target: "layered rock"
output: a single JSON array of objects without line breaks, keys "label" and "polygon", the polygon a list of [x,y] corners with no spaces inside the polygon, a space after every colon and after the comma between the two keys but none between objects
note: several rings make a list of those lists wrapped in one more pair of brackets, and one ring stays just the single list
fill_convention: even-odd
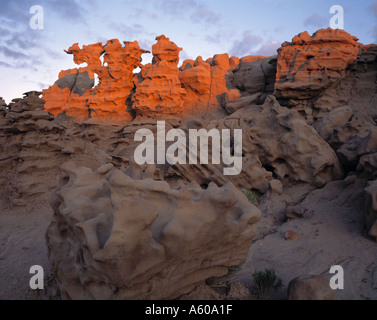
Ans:
[{"label": "layered rock", "polygon": [[207,108],[209,103],[211,88],[211,68],[210,64],[204,61],[200,55],[194,62],[190,60],[185,60],[182,65],[180,69],[179,75],[179,79],[182,85],[185,89],[187,94],[185,100],[185,104],[187,108],[194,106],[201,106]]},{"label": "layered rock", "polygon": [[238,66],[239,60],[237,57],[229,57],[228,53],[214,55],[213,58],[204,61],[200,55],[195,61],[189,59],[184,61],[180,68],[179,77],[183,87],[186,91],[187,95],[184,101],[184,109],[189,111],[194,114],[214,111],[219,105],[223,105],[224,94],[230,97],[236,93],[237,97],[241,96],[239,90],[232,84],[233,74],[233,70]]},{"label": "layered rock", "polygon": [[[120,43],[118,39],[108,40],[105,46],[100,43],[84,46],[81,50],[76,43],[68,49],[67,53],[73,54],[75,63],[80,64],[86,62],[88,67],[63,71],[59,74],[59,80],[51,87],[43,91],[43,96],[47,102],[45,106],[46,110],[56,115],[61,112],[65,112],[69,116],[82,121],[92,118],[101,121],[120,121],[127,124],[133,117],[126,111],[128,107],[127,102],[131,92],[134,88],[135,76],[133,72],[135,68],[141,66],[141,55],[147,51],[141,49],[136,41],[132,42],[128,42],[124,41],[124,47]],[[93,87],[95,75],[98,77],[99,85]],[[100,59],[103,55],[103,66]]]},{"label": "layered rock", "polygon": [[[76,43],[65,52],[74,56],[74,62],[78,64],[87,63],[87,67],[60,71],[59,78],[54,85],[43,91],[43,96],[46,101],[46,110],[56,115],[62,112],[80,122],[88,120],[95,121],[119,122],[125,124],[137,116],[152,117],[164,117],[172,115],[184,118],[213,111],[231,98],[237,97],[260,91],[264,93],[272,93],[275,69],[273,59],[257,56],[250,56],[240,59],[236,57],[229,57],[227,53],[215,55],[205,61],[200,57],[195,60],[186,60],[178,70],[179,53],[182,49],[163,35],[156,37],[157,43],[152,47],[153,61],[145,66],[140,63],[142,54],[148,51],[140,49],[136,41],[132,42],[124,41],[125,47],[121,45],[117,39],[109,40],[106,45],[99,43],[81,47]],[[133,73],[136,67],[141,67],[140,73]],[[100,82],[95,87],[95,77]]]},{"label": "layered rock", "polygon": [[57,184],[60,164],[71,158],[86,162],[88,166],[101,164],[109,158],[105,153],[83,139],[82,129],[73,127],[67,123],[58,123],[52,114],[45,111],[44,106],[45,101],[38,97],[43,93],[35,91],[25,93],[24,99],[15,99],[9,105],[4,117],[0,116],[1,127],[0,132],[0,179],[1,195],[13,205],[26,206],[29,200],[39,196],[46,196]]},{"label": "layered rock", "polygon": [[372,237],[376,238],[376,242],[377,240],[377,180],[375,180],[370,182],[368,186],[365,188],[366,198],[366,208],[365,212],[366,218],[366,226],[368,230],[368,234]]},{"label": "layered rock", "polygon": [[275,84],[276,68],[276,56],[271,57],[257,56],[247,56],[242,58],[241,57],[239,64],[236,68],[234,72],[234,76],[232,82],[235,87],[242,91],[246,91],[248,94],[263,93],[267,95],[273,93]]},{"label": "layered rock", "polygon": [[377,119],[377,110],[373,107],[377,102],[376,86],[377,68],[377,45],[362,46],[356,61],[346,76],[323,91],[321,95],[311,101],[310,111],[306,108],[305,113],[312,115],[314,121],[319,120],[333,109],[346,106],[350,106],[356,111],[366,111],[367,115],[373,119]]},{"label": "layered rock", "polygon": [[42,179],[36,181],[27,175],[28,167],[36,176],[38,171],[43,175],[43,170],[47,164],[42,162],[45,154],[32,149],[31,139],[39,139],[48,140],[48,132],[55,130],[59,127],[51,121],[54,119],[53,115],[43,111],[43,105],[45,101],[39,98],[41,92],[32,91],[25,93],[24,99],[14,99],[9,105],[0,121],[2,125],[0,129],[0,146],[1,151],[0,156],[0,182],[2,196],[14,204],[25,204],[25,200],[30,196],[40,193],[44,186],[46,181]]},{"label": "layered rock", "polygon": [[232,181],[239,188],[255,189],[262,193],[266,192],[269,187],[269,182],[274,176],[286,184],[304,182],[316,187],[321,187],[335,179],[340,179],[343,175],[342,167],[335,153],[327,143],[319,136],[315,130],[305,122],[297,112],[280,106],[274,96],[268,96],[263,106],[254,104],[245,106],[224,119],[212,121],[206,124],[199,122],[199,127],[204,127],[207,131],[213,128],[232,130],[242,128],[242,172],[234,176],[225,176],[221,173],[224,165],[200,164],[188,164],[184,165],[177,163],[174,167],[179,174],[191,181],[195,181],[205,185],[212,181],[221,186],[228,181]]},{"label": "layered rock", "polygon": [[[330,114],[338,111],[338,109],[345,111],[344,118],[338,117],[339,125],[334,128],[328,139],[329,143],[337,153],[340,160],[347,170],[354,170],[358,167],[360,158],[366,155],[377,152],[377,127],[374,121],[364,112],[346,108],[338,108],[333,110]],[[323,122],[327,123],[326,118]]]},{"label": "layered rock", "polygon": [[5,101],[1,96],[0,98],[0,110],[3,110],[7,105]]},{"label": "layered rock", "polygon": [[276,98],[284,100],[303,100],[317,96],[323,89],[345,77],[356,60],[362,45],[357,42],[357,38],[340,29],[329,29],[320,29],[311,36],[306,32],[301,33],[293,38],[291,42],[284,42],[278,52],[277,68],[275,90]]},{"label": "layered rock", "polygon": [[[108,114],[114,118],[120,117],[120,119],[124,124],[133,117],[129,114],[130,105],[129,101],[131,92],[135,87],[136,76],[133,72],[137,67],[141,67],[141,55],[147,51],[139,48],[137,41],[132,42],[124,41],[124,47],[120,44],[118,40],[114,39],[107,42],[105,47],[104,62],[105,67],[99,75],[100,86],[95,87],[94,94],[88,102],[91,117],[103,119],[106,119]],[[95,96],[99,95],[100,100]]]},{"label": "layered rock", "polygon": [[220,188],[211,183],[205,191],[198,184],[193,183],[178,189],[171,189],[167,183],[150,180],[154,168],[149,166],[141,180],[131,177],[107,164],[93,171],[88,168],[75,166],[72,162],[62,165],[63,172],[58,187],[52,197],[51,204],[56,214],[46,233],[47,242],[52,271],[58,282],[62,296],[66,299],[173,299],[188,292],[211,276],[220,276],[226,274],[229,266],[240,264],[246,256],[251,240],[255,234],[254,225],[260,218],[260,211],[247,201],[245,196],[230,183]]},{"label": "layered rock", "polygon": [[133,108],[138,115],[150,115],[157,112],[163,114],[178,114],[182,112],[181,109],[186,92],[181,86],[178,75],[178,70],[177,65],[179,61],[179,53],[182,49],[163,35],[156,37],[157,43],[152,46],[153,62],[142,67],[141,70],[141,81],[137,83],[136,91],[132,99]]}]

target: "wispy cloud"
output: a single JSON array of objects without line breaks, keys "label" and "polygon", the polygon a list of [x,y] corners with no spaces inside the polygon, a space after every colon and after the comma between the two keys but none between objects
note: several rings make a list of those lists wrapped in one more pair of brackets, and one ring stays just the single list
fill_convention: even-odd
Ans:
[{"label": "wispy cloud", "polygon": [[304,24],[305,27],[309,27],[312,26],[317,28],[321,28],[326,26],[329,22],[329,20],[328,18],[324,16],[320,16],[318,13],[314,13],[314,14],[305,19]]},{"label": "wispy cloud", "polygon": [[[377,0],[373,2],[367,9],[370,12],[377,18]],[[371,32],[373,36],[375,41],[377,41],[377,23],[372,27]]]},{"label": "wispy cloud", "polygon": [[211,43],[217,44],[221,43],[225,41],[229,42],[233,37],[234,39],[234,31],[229,29],[221,29],[219,30],[213,34],[206,35],[204,39],[208,42]]},{"label": "wispy cloud", "polygon": [[12,66],[10,64],[0,61],[0,67],[8,68],[12,68]]},{"label": "wispy cloud", "polygon": [[260,48],[252,53],[256,55],[270,56],[275,55],[277,54],[277,50],[281,45],[281,43],[276,41],[272,41],[274,42],[266,43],[262,44]]},{"label": "wispy cloud", "polygon": [[162,0],[153,1],[157,9],[161,10],[161,12],[175,18],[182,18],[182,14],[185,16],[189,16],[192,22],[207,25],[217,25],[221,23],[222,15],[216,12],[209,7],[204,3],[193,0],[168,0],[170,1]]},{"label": "wispy cloud", "polygon": [[10,49],[7,47],[3,45],[1,46],[0,47],[0,53],[1,53],[5,56],[9,58],[19,59],[23,59],[28,58],[28,56],[20,51],[17,51]]},{"label": "wispy cloud", "polygon": [[128,14],[128,18],[131,19],[140,19],[141,17],[145,17],[149,19],[155,19],[159,16],[154,12],[152,12],[142,8],[135,8]]},{"label": "wispy cloud", "polygon": [[369,9],[377,18],[377,1],[375,1],[368,7],[368,11]]},{"label": "wispy cloud", "polygon": [[145,28],[140,24],[135,23],[133,24],[128,24],[120,22],[112,22],[108,24],[109,29],[115,30],[120,34],[122,34],[122,37],[126,40],[136,40],[140,39],[142,35],[147,34],[147,32]]},{"label": "wispy cloud", "polygon": [[244,31],[242,39],[238,39],[234,41],[233,46],[230,51],[230,54],[236,56],[240,57],[248,55],[259,45],[263,42],[263,40],[260,36],[252,34],[251,31]]},{"label": "wispy cloud", "polygon": [[[16,24],[23,23],[31,19],[30,9],[32,6],[37,4],[42,6],[45,14],[52,14],[67,21],[73,21],[77,23],[84,22],[88,12],[82,4],[83,1],[73,0],[41,0],[37,1],[33,0],[1,0],[0,5],[0,18]],[[88,1],[84,2],[88,4]]]},{"label": "wispy cloud", "polygon": [[198,6],[191,15],[191,17],[192,21],[200,23],[209,24],[218,24],[221,19],[221,15],[211,10],[207,7],[203,6]]}]

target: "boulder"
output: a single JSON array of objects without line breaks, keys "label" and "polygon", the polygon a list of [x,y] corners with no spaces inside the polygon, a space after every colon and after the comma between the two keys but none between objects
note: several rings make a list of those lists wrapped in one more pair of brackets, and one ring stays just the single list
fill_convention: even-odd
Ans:
[{"label": "boulder", "polygon": [[[127,175],[110,164],[104,165],[93,172],[91,169],[77,166],[70,162],[62,165],[62,173],[59,184],[51,199],[51,205],[54,210],[54,217],[46,233],[49,259],[51,263],[51,270],[58,283],[63,299],[174,299],[189,292],[210,277],[218,277],[227,274],[229,266],[238,265],[243,262],[247,254],[251,240],[255,235],[255,224],[259,221],[261,213],[245,196],[230,183],[220,188],[211,183],[205,191],[196,183],[192,183],[178,189],[173,189],[165,182],[151,180],[147,174],[140,180]],[[154,173],[153,167],[149,167],[146,172]]]},{"label": "boulder", "polygon": [[249,94],[254,94],[259,92],[268,94],[272,94],[274,90],[276,68],[275,64],[276,60],[275,56],[271,57],[253,56],[248,56],[240,59],[239,65],[234,72],[232,83],[235,87],[241,91],[245,91]]},{"label": "boulder", "polygon": [[376,242],[377,240],[377,180],[376,180],[369,182],[369,185],[365,188],[366,198],[366,226],[368,230],[368,234],[372,237],[376,238]]},{"label": "boulder", "polygon": [[304,275],[296,278],[291,281],[288,286],[288,300],[336,300],[335,291],[330,288],[329,284],[329,280],[321,276],[315,275]]},{"label": "boulder", "polygon": [[340,29],[320,29],[311,36],[306,31],[294,37],[291,42],[284,42],[278,52],[277,68],[275,90],[275,94],[278,99],[287,100],[291,99],[296,100],[302,100],[312,98],[318,95],[322,90],[343,78],[350,70],[351,66],[355,63],[362,45],[357,42],[357,38]]},{"label": "boulder", "polygon": [[255,105],[259,104],[259,103],[262,93],[255,93],[255,94],[244,96],[239,98],[232,101],[233,100],[227,99],[231,101],[225,103],[224,108],[227,112],[229,114],[231,114],[240,109],[248,106]]}]

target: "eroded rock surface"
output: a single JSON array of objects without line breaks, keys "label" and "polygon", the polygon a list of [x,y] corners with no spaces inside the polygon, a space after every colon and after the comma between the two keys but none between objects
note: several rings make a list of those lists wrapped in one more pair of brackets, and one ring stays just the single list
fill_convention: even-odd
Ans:
[{"label": "eroded rock surface", "polygon": [[175,168],[184,177],[192,181],[196,181],[201,184],[207,184],[211,181],[221,185],[231,180],[238,188],[255,189],[262,193],[266,192],[269,187],[269,182],[273,176],[286,183],[292,183],[305,182],[318,188],[335,179],[340,179],[343,175],[342,167],[338,160],[334,151],[298,113],[285,107],[280,106],[274,96],[268,96],[263,105],[250,105],[235,112],[231,115],[221,120],[214,120],[206,124],[202,123],[201,126],[209,130],[213,128],[220,129],[231,129],[232,134],[234,129],[242,128],[242,148],[243,158],[242,172],[234,176],[223,176],[222,171],[223,165],[219,166],[208,164],[186,165],[176,164]]},{"label": "eroded rock surface", "polygon": [[137,84],[135,94],[132,98],[133,104],[133,108],[137,114],[145,116],[152,115],[154,113],[173,114],[181,113],[183,101],[186,94],[185,90],[181,86],[179,79],[178,72],[179,53],[182,49],[169,39],[163,35],[156,37],[157,43],[152,47],[153,59],[153,63],[143,66],[141,70],[141,81]]},{"label": "eroded rock surface", "polygon": [[41,92],[33,91],[25,93],[24,99],[14,99],[0,116],[0,185],[1,189],[0,196],[5,198],[11,205],[27,206],[29,200],[42,195],[47,195],[57,184],[60,164],[70,159],[80,159],[89,166],[97,166],[110,157],[103,151],[96,148],[88,139],[86,140],[81,128],[77,127],[67,122],[62,123],[50,113],[44,110],[44,100],[40,98]]},{"label": "eroded rock surface", "polygon": [[291,42],[284,42],[278,52],[277,71],[276,78],[275,91],[277,98],[288,100],[291,99],[298,100],[311,98],[319,93],[324,88],[344,77],[349,71],[350,67],[356,60],[362,45],[357,42],[357,38],[340,29],[320,29],[311,36],[306,32],[301,33],[293,38]]},{"label": "eroded rock surface", "polygon": [[[246,256],[251,240],[255,234],[254,224],[260,219],[260,212],[255,206],[249,203],[245,196],[230,183],[220,188],[211,183],[205,191],[198,184],[193,183],[178,189],[172,189],[166,182],[152,181],[145,172],[144,179],[135,179],[119,170],[113,169],[113,165],[109,164],[100,167],[95,171],[69,163],[62,165],[62,173],[58,187],[52,197],[51,204],[55,213],[54,219],[47,230],[46,236],[52,270],[58,281],[63,298],[76,299],[173,299],[188,292],[211,276],[222,276],[228,272],[228,267],[240,264]],[[151,166],[147,171],[154,172]]]},{"label": "eroded rock surface", "polygon": [[[59,80],[51,87],[43,91],[43,97],[47,101],[45,106],[46,110],[56,115],[61,112],[65,112],[67,116],[71,116],[80,121],[88,120],[90,117],[100,121],[118,122],[127,123],[132,119],[131,113],[127,112],[127,101],[131,92],[134,88],[134,82],[136,78],[133,72],[135,68],[141,66],[141,55],[147,51],[141,49],[136,41],[132,42],[124,41],[124,46],[120,43],[118,39],[111,39],[104,45],[100,43],[84,46],[81,50],[77,43],[70,47],[66,52],[74,55],[74,62],[78,64],[86,62],[88,67],[63,71],[59,74]],[[94,87],[94,78],[97,74],[99,85]],[[103,65],[100,57],[103,56]]]},{"label": "eroded rock surface", "polygon": [[369,235],[377,239],[377,180],[373,180],[375,181],[370,182],[368,186],[368,187],[365,188],[366,196],[366,227],[367,225]]},{"label": "eroded rock surface", "polygon": [[[242,262],[254,233],[254,224],[258,221],[259,211],[247,202],[239,189],[249,189],[263,214],[255,246],[250,246],[251,257],[248,261],[248,279],[253,268],[274,266],[283,272],[285,285],[300,274],[321,274],[330,265],[349,259],[349,251],[341,248],[355,238],[352,255],[361,257],[350,261],[353,287],[344,297],[358,297],[359,284],[369,277],[373,244],[368,235],[376,237],[375,181],[377,177],[377,88],[377,45],[360,45],[355,38],[341,30],[320,30],[311,37],[305,32],[297,36],[289,43],[284,43],[277,57],[246,56],[240,59],[220,53],[208,59],[188,59],[178,68],[180,48],[166,36],[160,36],[152,49],[154,57],[151,64],[141,65],[141,57],[144,52],[135,41],[122,44],[117,40],[80,47],[76,44],[67,50],[78,64],[86,62],[88,66],[62,71],[57,82],[40,96],[40,92],[28,92],[23,99],[14,99],[9,106],[0,98],[0,204],[27,206],[46,198],[54,188],[52,203],[56,215],[47,233],[50,260],[64,298],[128,298],[176,298],[201,285],[206,278],[225,274],[230,266]],[[181,129],[188,137],[188,130],[242,129],[242,171],[237,175],[224,175],[224,164],[207,164],[162,164],[147,167],[135,165],[134,150],[141,143],[133,140],[137,129],[149,129],[156,135],[156,121],[165,119],[167,129]],[[76,165],[66,163],[57,189],[61,165],[71,159]],[[294,241],[285,241],[284,237],[290,238],[291,230],[300,236]],[[296,253],[300,251],[308,253],[306,259]],[[230,144],[233,153],[235,143],[231,137]],[[141,67],[140,73],[134,73],[136,67]],[[366,297],[373,297],[368,288]],[[208,144],[211,153],[211,139]]]},{"label": "eroded rock surface", "polygon": [[[43,97],[46,101],[45,109],[55,115],[63,112],[79,122],[101,122],[126,124],[136,117],[159,117],[174,116],[182,118],[188,118],[214,111],[224,104],[242,96],[260,92],[264,94],[262,102],[267,94],[272,94],[275,80],[276,66],[276,57],[249,56],[241,58],[231,57],[226,53],[217,54],[205,61],[199,56],[194,60],[190,59],[183,61],[182,66],[178,68],[180,48],[165,35],[156,37],[157,43],[152,46],[153,61],[145,65],[141,64],[141,54],[148,52],[140,48],[137,41],[132,42],[124,41],[123,47],[117,39],[109,40],[105,45],[98,43],[81,47],[76,43],[65,52],[72,55],[76,64],[88,63],[86,67],[61,71],[54,85],[43,91]],[[140,67],[141,72],[135,72],[136,67]]]}]

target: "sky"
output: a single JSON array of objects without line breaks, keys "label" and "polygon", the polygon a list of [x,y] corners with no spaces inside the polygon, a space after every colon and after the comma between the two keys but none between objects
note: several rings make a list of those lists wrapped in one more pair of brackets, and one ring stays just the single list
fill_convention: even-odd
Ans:
[{"label": "sky", "polygon": [[[14,98],[22,97],[23,92],[48,88],[57,80],[59,71],[77,67],[74,63],[71,55],[67,55],[63,50],[78,42],[80,46],[100,42],[105,43],[110,39],[118,38],[121,42],[137,40],[141,48],[150,50],[157,36],[164,34],[183,49],[180,54],[180,63],[187,58],[194,59],[200,55],[205,60],[215,54],[226,53],[240,57],[253,54],[262,55],[273,55],[284,41],[290,41],[299,32],[308,31],[310,35],[319,29],[329,27],[331,17],[330,6],[341,5],[344,10],[344,30],[359,38],[362,44],[377,43],[377,0],[304,0],[139,0],[0,0],[0,95],[8,103]],[[38,13],[29,11],[34,4],[43,7],[43,29],[32,29],[29,21]],[[143,63],[151,62],[151,54],[142,55]]]}]

